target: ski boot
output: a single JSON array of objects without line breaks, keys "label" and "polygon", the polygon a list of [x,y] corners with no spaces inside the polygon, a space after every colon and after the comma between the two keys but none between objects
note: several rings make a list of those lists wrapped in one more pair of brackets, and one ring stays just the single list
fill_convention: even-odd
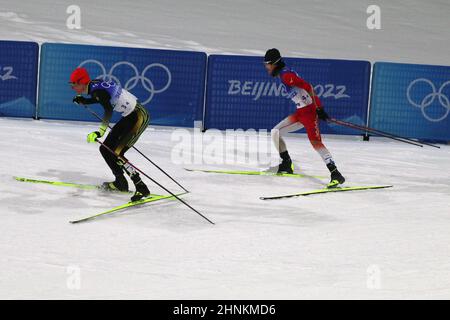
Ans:
[{"label": "ski boot", "polygon": [[136,174],[131,176],[131,178],[135,186],[136,190],[134,194],[131,198],[132,203],[133,202],[141,200],[141,199],[150,195],[150,192],[148,188],[142,180],[138,174]]},{"label": "ski boot", "polygon": [[277,166],[273,166],[265,170],[264,172],[275,174],[283,174],[281,173],[293,174],[294,166],[290,157],[287,150],[279,154],[282,159],[282,162],[278,165]]},{"label": "ski boot", "polygon": [[101,187],[101,189],[108,191],[116,191],[127,192],[128,190],[128,183],[124,175],[117,175],[115,181],[109,182],[104,182]]},{"label": "ski boot", "polygon": [[339,184],[343,184],[345,181],[345,179],[342,175],[338,170],[336,166],[332,161],[331,163],[327,164],[327,166],[331,174],[331,177],[330,182],[327,186],[327,188],[334,188],[338,186]]},{"label": "ski boot", "polygon": [[277,169],[276,173],[279,174],[285,173],[289,174],[293,174],[294,166],[291,160],[290,159],[288,160],[283,160],[277,168]]},{"label": "ski boot", "polygon": [[283,161],[278,165],[269,167],[269,168],[262,171],[265,173],[276,174],[280,174],[284,173],[293,174],[294,166],[291,160],[287,161]]},{"label": "ski boot", "polygon": [[294,167],[291,159],[288,153],[288,151],[285,151],[279,154],[282,159],[282,161],[279,165],[277,171],[278,174],[283,173],[293,174]]}]

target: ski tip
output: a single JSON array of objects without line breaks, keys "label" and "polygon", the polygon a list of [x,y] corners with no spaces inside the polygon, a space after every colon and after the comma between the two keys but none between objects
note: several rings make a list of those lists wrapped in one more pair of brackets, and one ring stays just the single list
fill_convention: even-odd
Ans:
[{"label": "ski tip", "polygon": [[259,197],[260,200],[276,200],[284,198],[290,198],[296,196],[294,195],[287,195],[285,196],[273,196]]},{"label": "ski tip", "polygon": [[78,224],[84,222],[85,222],[92,219],[92,217],[88,219],[83,219],[79,220],[69,221],[70,224]]}]

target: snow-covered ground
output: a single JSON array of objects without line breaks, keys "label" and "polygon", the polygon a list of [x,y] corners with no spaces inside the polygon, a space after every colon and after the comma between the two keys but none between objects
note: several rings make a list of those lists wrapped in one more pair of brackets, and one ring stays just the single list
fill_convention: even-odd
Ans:
[{"label": "snow-covered ground", "polygon": [[[59,1],[47,0],[0,0],[0,39],[64,42],[206,51],[208,53],[227,53],[263,55],[266,49],[277,46],[286,56],[298,57],[354,59],[448,65],[450,48],[450,2],[446,0],[339,0],[142,0],[127,1],[121,0],[63,0]],[[66,27],[67,7],[74,4],[81,8],[81,30],[70,30]],[[366,25],[368,5],[377,4],[381,10],[381,30],[369,30]]]},{"label": "snow-covered ground", "polygon": [[[127,196],[13,181],[13,176],[96,184],[112,178],[96,147],[85,142],[85,135],[97,127],[93,124],[2,119],[0,123],[2,156],[0,160],[0,270],[0,298],[194,298],[292,299],[299,298],[450,298],[450,163],[450,146],[441,149],[421,148],[384,140],[361,141],[357,138],[325,137],[326,142],[350,185],[394,184],[392,189],[333,194],[269,201],[259,200],[259,196],[283,194],[320,188],[327,180],[261,176],[241,176],[186,172],[183,167],[250,169],[241,165],[205,166],[172,164],[172,150],[178,143],[171,128],[157,127],[147,130],[136,146],[166,169],[192,192],[183,198],[217,224],[212,226],[181,204],[174,201],[161,202],[78,225],[68,224],[69,220],[96,213],[127,201]],[[326,169],[304,135],[288,136],[287,143],[301,172],[314,175],[327,175]],[[130,160],[175,192],[180,190],[134,151],[129,151]],[[74,270],[80,272],[80,289],[73,289]],[[150,184],[153,192],[164,193]]]}]

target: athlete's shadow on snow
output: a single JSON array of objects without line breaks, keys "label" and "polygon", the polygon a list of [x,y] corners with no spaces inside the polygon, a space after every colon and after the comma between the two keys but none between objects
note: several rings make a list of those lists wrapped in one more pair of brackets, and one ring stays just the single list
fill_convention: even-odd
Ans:
[{"label": "athlete's shadow on snow", "polygon": [[[108,198],[108,201],[95,195],[95,201],[90,201],[84,200],[89,197],[92,198],[92,193],[96,194],[96,191],[80,190],[65,192],[62,194],[56,190],[52,191],[44,190],[49,193],[44,196],[42,190],[33,189],[35,190],[30,190],[30,194],[26,196],[26,200],[24,200],[24,192],[17,192],[17,194],[3,199],[4,202],[8,203],[7,207],[9,211],[11,211],[22,214],[28,214],[33,215],[52,212],[60,212],[64,214],[70,213],[72,210],[74,214],[80,210],[87,212],[94,210],[99,210],[108,206],[108,202],[111,203],[111,197]],[[117,202],[122,202],[119,200],[113,199]]]},{"label": "athlete's shadow on snow", "polygon": [[[211,225],[191,212],[176,200],[165,199],[160,202],[156,202],[138,207],[131,208],[124,211],[120,211],[102,216],[77,224],[80,226],[93,223],[94,224],[98,223],[102,224],[107,223],[119,223],[139,225],[140,228],[155,228],[185,233],[202,229],[211,228]],[[82,216],[73,218],[84,218]],[[183,200],[189,201],[187,198]],[[108,209],[106,206],[104,209]],[[90,213],[95,214],[95,212]]]},{"label": "athlete's shadow on snow", "polygon": [[98,178],[90,176],[87,176],[85,172],[77,171],[70,171],[54,169],[50,169],[46,171],[37,172],[36,175],[48,178],[57,181],[76,183],[83,184],[101,184],[103,178]]},{"label": "athlete's shadow on snow", "polygon": [[334,222],[340,220],[335,215],[325,214],[322,212],[304,208],[300,199],[282,199],[266,201],[254,202],[246,204],[239,203],[239,211],[233,210],[235,205],[224,206],[215,210],[215,215],[222,215],[221,224],[234,223],[246,223],[259,225],[280,226],[294,226],[303,227],[307,225],[320,224],[328,222]]},{"label": "athlete's shadow on snow", "polygon": [[[322,180],[324,179],[320,179],[314,176],[310,175],[302,170],[295,169],[295,173],[303,174],[305,176],[302,178],[313,182],[324,187],[327,186],[327,183]],[[299,163],[294,160],[295,161],[293,161],[297,168],[300,167],[301,167]]]},{"label": "athlete's shadow on snow", "polygon": [[[93,210],[100,210],[111,205],[111,203],[121,204],[129,200],[129,195],[109,192],[103,192],[100,190],[86,190],[73,188],[53,186],[45,184],[27,184],[13,180],[13,185],[3,196],[2,200],[9,211],[11,211],[22,214],[33,214],[33,215],[57,211],[66,214],[72,211],[74,215],[81,210],[87,213]],[[100,184],[101,178],[86,176],[84,172],[56,170],[51,169],[46,171],[36,173],[36,175],[45,179],[56,181],[71,182],[83,184]],[[7,180],[13,179],[10,175],[1,178]]]},{"label": "athlete's shadow on snow", "polygon": [[[57,181],[73,183],[81,184],[100,185],[107,179],[97,177],[87,176],[85,172],[77,171],[69,171],[53,169],[49,169],[49,170],[37,173],[37,175],[45,177],[53,181]],[[73,197],[90,196],[88,195],[94,196],[98,198],[105,198],[121,200],[128,199],[123,194],[110,192],[104,192],[100,190],[86,190],[78,189],[74,188],[69,194]]]}]

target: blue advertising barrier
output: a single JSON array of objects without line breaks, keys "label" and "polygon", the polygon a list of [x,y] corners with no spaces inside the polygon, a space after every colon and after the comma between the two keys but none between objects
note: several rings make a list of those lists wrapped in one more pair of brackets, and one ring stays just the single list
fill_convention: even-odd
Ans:
[{"label": "blue advertising barrier", "polygon": [[0,41],[0,116],[19,117],[35,117],[36,103],[37,74],[38,66],[38,56],[39,48],[37,43],[31,42],[7,41]]},{"label": "blue advertising barrier", "polygon": [[[91,121],[99,121],[83,108],[72,103],[72,99],[76,94],[70,87],[68,83],[71,72],[77,67],[82,66],[88,70],[92,79],[96,78],[116,81],[136,96],[141,103],[150,111],[151,124],[161,125],[193,127],[195,120],[202,120],[206,69],[206,53],[131,48],[62,44],[44,43],[41,49],[41,56],[38,113],[38,117],[43,118]],[[98,105],[91,105],[95,112],[103,116],[103,108]],[[115,113],[111,121],[118,121],[120,114]]]},{"label": "blue advertising barrier", "polygon": [[448,141],[450,140],[450,67],[442,66],[421,65],[377,62],[374,66],[370,113],[370,126],[385,131],[395,134],[412,138]]},{"label": "blue advertising barrier", "polygon": [[[280,121],[296,110],[295,105],[285,98],[286,93],[280,81],[269,76],[264,67],[262,57],[210,55],[208,63],[207,90],[205,121],[205,128],[230,129],[271,129]],[[320,97],[324,107],[330,116],[362,125],[366,125],[369,93],[370,71],[370,62],[364,61],[330,60],[285,58],[286,64],[314,86],[316,94]],[[321,122],[322,133],[349,134],[362,134],[355,130]]]}]

